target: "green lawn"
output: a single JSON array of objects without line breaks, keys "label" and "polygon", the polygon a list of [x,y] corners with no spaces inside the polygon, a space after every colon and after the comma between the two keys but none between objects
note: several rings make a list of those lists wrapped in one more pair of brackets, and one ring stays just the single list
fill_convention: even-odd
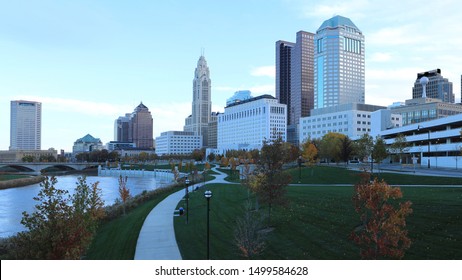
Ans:
[{"label": "green lawn", "polygon": [[31,176],[25,175],[21,175],[5,174],[0,174],[0,181],[5,181],[14,179],[27,178]]},{"label": "green lawn", "polygon": [[[287,207],[274,209],[272,217],[272,226],[274,230],[267,234],[267,248],[259,259],[359,259],[359,250],[347,237],[360,220],[354,211],[352,201],[353,187],[287,187],[290,203]],[[412,201],[414,212],[408,219],[408,228],[413,244],[406,254],[405,259],[462,259],[462,218],[462,188],[433,188],[403,187],[404,199]],[[248,196],[247,190],[243,187],[235,185],[207,185],[213,192],[210,215],[211,221],[211,250],[210,254],[212,259],[239,259],[240,257],[234,244],[233,237],[237,218],[244,214],[244,206]],[[203,189],[191,195],[189,219],[190,223],[186,225],[182,216],[175,219],[176,238],[184,259],[204,259],[206,255],[206,200],[203,196]],[[260,211],[266,213],[266,208],[261,207]]]},{"label": "green lawn", "polygon": [[153,199],[142,204],[125,215],[114,220],[105,223],[100,226],[96,235],[84,259],[97,260],[133,260],[135,252],[137,240],[142,226],[146,217],[153,208],[166,197],[174,192],[178,191],[182,187],[176,187],[158,195]]},{"label": "green lawn", "polygon": [[[317,166],[313,168],[303,167],[301,169],[301,184],[354,184],[358,183],[360,179],[360,175],[362,172],[350,170],[342,167],[328,166]],[[384,179],[388,184],[395,185],[462,185],[462,178],[429,176],[419,176],[412,174],[406,174],[382,172],[380,173],[374,173],[374,176],[380,179]],[[292,183],[296,184],[299,180],[299,168],[293,168],[288,170],[292,177]]]}]

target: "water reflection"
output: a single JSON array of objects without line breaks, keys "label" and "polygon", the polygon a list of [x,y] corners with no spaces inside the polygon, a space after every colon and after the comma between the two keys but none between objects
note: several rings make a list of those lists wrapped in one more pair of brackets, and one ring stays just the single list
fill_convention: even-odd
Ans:
[{"label": "water reflection", "polygon": [[[30,213],[34,211],[34,206],[38,203],[33,199],[38,193],[40,188],[39,184],[24,187],[0,190],[0,237],[8,237],[26,229],[20,223],[22,216],[22,212],[26,211]],[[118,177],[97,177],[91,176],[87,178],[87,183],[90,184],[99,181],[99,187],[102,191],[102,197],[105,205],[111,205],[119,197],[118,188]],[[128,178],[127,185],[132,196],[142,193],[145,190],[152,190],[167,185],[170,181],[166,179],[156,181],[157,178],[141,177]],[[68,190],[71,195],[72,194],[77,182],[78,175],[71,175],[67,176],[61,176],[57,177],[58,181],[57,188]]]}]

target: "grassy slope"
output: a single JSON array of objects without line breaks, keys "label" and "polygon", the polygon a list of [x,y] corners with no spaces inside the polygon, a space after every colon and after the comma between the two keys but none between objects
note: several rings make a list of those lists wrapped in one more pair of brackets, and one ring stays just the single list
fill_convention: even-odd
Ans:
[{"label": "grassy slope", "polygon": [[142,204],[133,210],[127,213],[126,215],[105,223],[101,225],[86,255],[85,259],[102,260],[132,260],[134,257],[137,240],[140,231],[146,217],[153,208],[166,197],[172,193],[178,190],[178,188],[174,188],[170,191],[159,195],[153,199]]},{"label": "grassy slope", "polygon": [[[268,246],[260,259],[359,259],[359,251],[347,237],[360,219],[354,211],[351,199],[353,192],[353,187],[288,187],[288,196],[291,202],[288,207],[275,209],[272,217],[274,230],[268,234]],[[408,219],[408,230],[413,243],[405,258],[410,259],[462,259],[462,246],[460,230],[462,223],[460,216],[462,212],[462,189],[450,188],[427,188],[403,187],[404,199],[413,201],[414,213]],[[236,218],[242,216],[245,202],[247,198],[247,192],[243,187],[227,185],[210,186],[213,192],[211,207],[211,259],[240,259],[233,241],[233,234]],[[201,191],[192,195],[190,203],[190,225],[185,225],[181,217],[175,222],[176,236],[184,259],[205,259],[206,209],[206,202]]]}]

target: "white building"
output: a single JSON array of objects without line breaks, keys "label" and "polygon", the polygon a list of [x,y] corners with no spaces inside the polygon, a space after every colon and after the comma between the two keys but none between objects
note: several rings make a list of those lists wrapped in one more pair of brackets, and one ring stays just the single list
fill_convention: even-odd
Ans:
[{"label": "white building", "polygon": [[161,133],[160,137],[156,137],[156,154],[160,156],[165,155],[182,154],[186,155],[191,154],[194,150],[202,148],[202,136],[198,135],[194,132],[178,131],[168,131]]},{"label": "white building", "polygon": [[39,102],[19,100],[11,101],[10,124],[10,150],[41,150],[41,111],[42,104]]},{"label": "white building", "polygon": [[394,143],[396,136],[400,134],[404,135],[410,146],[405,152],[403,163],[413,163],[412,158],[416,158],[416,163],[422,165],[422,167],[435,168],[439,167],[460,168],[462,164],[462,158],[461,154],[462,144],[462,137],[461,133],[462,125],[462,114],[447,117],[409,125],[397,128],[386,130],[381,132],[381,136],[385,139],[386,144],[390,145]]},{"label": "white building", "polygon": [[257,97],[238,102],[228,105],[225,109],[224,113],[218,116],[218,137],[217,152],[222,154],[228,150],[245,150],[260,149],[265,139],[269,140],[275,138],[279,133],[284,141],[286,141],[287,121],[287,105],[279,103],[277,99],[270,95],[263,95]]},{"label": "white building", "polygon": [[304,142],[309,138],[313,139],[317,138],[321,138],[326,134],[330,132],[334,132],[343,134],[354,140],[359,138],[364,134],[371,134],[371,112],[382,109],[386,107],[357,103],[352,103],[340,105],[316,109],[311,110],[311,117],[300,118],[300,143]]},{"label": "white building", "polygon": [[378,135],[380,135],[382,131],[402,126],[402,118],[400,114],[394,113],[389,109],[381,109],[371,113],[371,130],[370,134],[374,139]]}]

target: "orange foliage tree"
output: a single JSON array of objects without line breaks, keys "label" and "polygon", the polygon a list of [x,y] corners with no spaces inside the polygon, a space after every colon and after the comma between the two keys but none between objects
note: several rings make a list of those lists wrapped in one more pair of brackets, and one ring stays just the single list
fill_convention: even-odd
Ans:
[{"label": "orange foliage tree", "polygon": [[407,236],[406,223],[406,217],[412,213],[411,207],[412,203],[409,201],[397,203],[397,200],[402,198],[402,193],[399,187],[391,187],[386,182],[374,180],[373,182],[369,182],[369,177],[365,174],[362,182],[355,186],[355,192],[353,199],[356,212],[360,215],[361,224],[349,235],[360,248],[360,254],[363,259],[378,259],[382,258],[401,259],[411,244],[411,239]]},{"label": "orange foliage tree", "polygon": [[119,194],[122,201],[123,207],[123,213],[125,216],[125,205],[126,201],[130,198],[130,194],[129,190],[126,186],[128,178],[126,177],[122,177],[121,174],[118,181],[119,185]]}]

